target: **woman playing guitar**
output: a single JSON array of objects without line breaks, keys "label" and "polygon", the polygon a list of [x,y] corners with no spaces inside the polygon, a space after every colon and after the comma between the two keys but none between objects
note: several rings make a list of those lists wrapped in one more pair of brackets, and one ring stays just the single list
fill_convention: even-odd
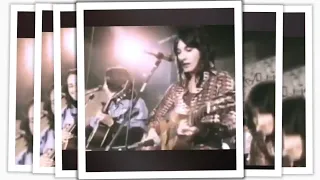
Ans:
[{"label": "woman playing guitar", "polygon": [[[55,145],[54,126],[54,87],[52,86],[49,92],[49,97],[47,97],[47,99],[44,104],[44,109],[43,107],[44,112],[41,119],[41,127],[45,126],[44,127],[41,133],[40,146],[40,166],[43,167],[48,167],[54,166],[54,158],[52,157],[54,154]],[[42,118],[46,117],[46,119]]]},{"label": "woman playing guitar", "polygon": [[33,105],[34,103],[32,99],[27,105],[27,117],[23,120],[21,122],[20,128],[24,133],[24,135],[23,136],[26,142],[26,148],[16,156],[16,164],[19,165],[32,165],[33,145],[33,113],[34,115]]},{"label": "woman playing guitar", "polygon": [[[26,141],[26,149],[16,157],[16,164],[23,165],[30,165],[32,164],[33,146],[33,132],[34,112],[34,101],[32,100],[28,103],[27,108],[28,115],[26,119],[27,120],[22,121],[21,124],[21,130],[24,131],[24,137]],[[40,157],[40,166],[45,167],[49,167],[54,165],[54,161],[48,157],[47,156],[46,154],[42,154]],[[45,146],[41,146],[42,148],[42,152],[46,151]],[[47,143],[42,143],[45,144]]]},{"label": "woman playing guitar", "polygon": [[[235,133],[231,133],[235,130],[235,113],[232,109],[224,113],[207,114],[191,121],[184,118],[179,118],[181,114],[189,117],[190,113],[205,105],[215,98],[220,96],[220,100],[216,99],[215,104],[220,101],[225,101],[224,97],[227,97],[226,93],[234,91],[234,81],[227,72],[219,72],[214,69],[214,53],[208,41],[210,39],[202,28],[193,28],[185,27],[178,30],[177,38],[174,42],[174,51],[176,58],[177,68],[178,66],[179,81],[169,87],[161,101],[156,108],[152,111],[150,121],[148,133],[144,137],[142,141],[153,139],[157,146],[161,145],[161,149],[217,149],[221,149],[223,143],[227,143],[231,148],[235,148]],[[220,125],[226,128],[231,135],[220,135],[219,128],[215,130],[219,135],[212,137],[207,138],[203,138],[202,134],[206,131],[202,122],[204,120],[208,122],[212,122],[211,125]],[[168,118],[169,112],[176,114]],[[171,139],[176,139],[175,143],[170,143]],[[144,150],[153,149],[156,147],[148,147]],[[234,96],[231,101],[235,102]],[[182,142],[183,146],[177,145]]]},{"label": "woman playing guitar", "polygon": [[269,166],[274,165],[274,155],[275,133],[274,129],[275,119],[275,81],[265,81],[254,86],[249,93],[247,99],[245,103],[244,112],[246,118],[245,124],[248,128],[249,133],[251,134],[252,138],[250,146],[250,151],[247,160],[246,165],[257,166]]},{"label": "woman playing guitar", "polygon": [[304,96],[299,96],[295,97],[288,97],[283,100],[283,118],[282,122],[283,134],[283,167],[306,167],[306,118],[305,114],[306,104]]},{"label": "woman playing guitar", "polygon": [[[130,123],[127,123],[121,131],[113,146],[124,146],[127,141],[127,145],[140,141],[146,128],[146,122],[148,114],[148,110],[144,101],[142,98],[137,99],[137,102],[134,107],[131,107],[131,103],[135,100],[135,94],[133,81],[129,73],[126,69],[118,67],[108,69],[105,73],[105,79],[103,89],[107,96],[107,103],[103,103],[102,110],[97,113],[97,115],[90,120],[89,127],[86,128],[88,136],[87,139],[87,148],[93,150],[108,146],[110,141],[122,122],[128,120],[126,115],[131,114],[129,119]],[[128,129],[128,137],[127,134],[127,127]]]},{"label": "woman playing guitar", "polygon": [[70,149],[77,149],[77,141],[76,137],[77,133],[77,126],[76,128],[77,122],[77,73],[76,69],[72,69],[68,71],[67,82],[63,89],[63,91],[65,94],[65,98],[67,106],[62,110],[62,141],[63,145],[62,148],[63,150]]}]

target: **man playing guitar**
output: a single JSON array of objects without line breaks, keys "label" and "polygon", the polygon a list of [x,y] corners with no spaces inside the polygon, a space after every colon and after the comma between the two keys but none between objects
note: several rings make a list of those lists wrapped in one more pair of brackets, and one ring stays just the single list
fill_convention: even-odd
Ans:
[{"label": "man playing guitar", "polygon": [[[129,119],[130,123],[126,122],[115,142],[113,146],[122,146],[126,144],[129,145],[134,143],[140,141],[147,127],[147,121],[148,111],[145,102],[142,98],[137,99],[135,106],[131,107],[132,102],[135,98],[136,94],[134,90],[134,85],[131,77],[129,73],[126,69],[118,67],[114,67],[107,70],[105,74],[105,79],[103,89],[107,96],[108,102],[103,104],[102,110],[97,113],[96,116],[91,119],[89,125],[86,129],[87,139],[87,149],[92,149],[90,150],[99,149],[105,147],[109,144],[120,125],[124,121],[128,121],[127,114],[131,114]],[[129,128],[128,133],[128,137],[127,134],[127,128]]]}]

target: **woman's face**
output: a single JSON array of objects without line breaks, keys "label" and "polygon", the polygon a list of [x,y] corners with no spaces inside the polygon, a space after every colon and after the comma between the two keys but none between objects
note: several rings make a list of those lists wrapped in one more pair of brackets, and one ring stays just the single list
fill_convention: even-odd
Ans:
[{"label": "woman's face", "polygon": [[177,54],[178,60],[181,64],[184,72],[187,73],[195,73],[198,67],[198,66],[200,59],[200,52],[198,49],[189,47],[181,40],[179,40],[177,46]]},{"label": "woman's face", "polygon": [[300,135],[286,135],[285,133],[284,137],[283,142],[284,140],[283,147],[283,156],[286,156],[290,158],[288,159],[292,159],[290,160],[296,161],[300,159],[302,155],[303,151],[303,140]]},{"label": "woman's face", "polygon": [[74,74],[72,74],[68,76],[67,83],[68,87],[68,91],[73,100],[77,100],[77,76]]},{"label": "woman's face", "polygon": [[54,114],[55,111],[53,110],[55,110],[54,105],[54,90],[52,90],[50,94],[50,98],[51,108],[52,113]]},{"label": "woman's face", "polygon": [[256,126],[256,131],[261,133],[266,136],[272,134],[274,129],[274,119],[272,114],[270,113],[257,113],[256,118],[255,116],[254,122]]},{"label": "woman's face", "polygon": [[34,125],[33,127],[34,121],[34,105],[31,105],[28,112],[29,126],[31,134],[33,134],[33,129]]}]

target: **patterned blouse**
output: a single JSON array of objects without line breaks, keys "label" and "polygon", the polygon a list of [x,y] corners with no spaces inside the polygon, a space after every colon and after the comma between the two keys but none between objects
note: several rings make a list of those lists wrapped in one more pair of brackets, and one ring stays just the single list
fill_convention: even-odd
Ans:
[{"label": "patterned blouse", "polygon": [[[203,76],[203,80],[199,87],[196,93],[188,93],[188,90],[182,84],[186,82],[176,83],[170,86],[166,92],[163,98],[155,109],[151,113],[151,117],[149,125],[149,128],[155,128],[159,135],[160,127],[160,121],[168,119],[166,118],[172,110],[176,111],[178,113],[175,109],[177,107],[182,106],[186,107],[192,111],[194,111],[204,106],[215,98],[219,96],[224,98],[226,93],[235,91],[234,82],[230,75],[226,72],[218,72],[214,70],[210,72],[204,72]],[[220,116],[220,124],[225,126],[229,132],[234,132],[232,136],[225,139],[231,146],[235,145],[235,138],[236,118],[232,115],[231,110]],[[210,120],[214,119],[212,114],[209,114],[205,116],[196,120],[197,121]],[[187,98],[182,98],[188,94],[193,96],[189,96],[189,103],[185,103]],[[235,98],[232,98],[232,101],[235,102]]]}]

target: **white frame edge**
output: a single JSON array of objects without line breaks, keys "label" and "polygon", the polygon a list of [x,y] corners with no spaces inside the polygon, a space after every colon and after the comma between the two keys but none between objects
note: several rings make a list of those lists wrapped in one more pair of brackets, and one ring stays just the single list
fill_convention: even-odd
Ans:
[{"label": "white frame edge", "polygon": [[[82,3],[77,3],[77,54],[78,76],[78,117],[85,117],[85,110],[84,106],[85,102],[84,95],[85,91],[84,78],[84,51],[84,24],[83,20],[84,16],[83,10],[95,10],[130,9],[148,9],[152,8],[157,9],[186,9],[191,7],[194,8],[234,8],[235,28],[235,56],[236,68],[235,73],[236,90],[236,104],[237,108],[236,113],[237,122],[236,129],[237,127],[236,135],[237,141],[236,145],[237,165],[236,164],[237,170],[229,171],[228,170],[220,171],[215,170],[211,171],[164,171],[160,173],[156,171],[116,172],[100,172],[90,173],[86,172],[86,162],[85,158],[86,154],[85,145],[85,138],[78,138],[78,179],[129,179],[134,178],[139,179],[166,178],[195,178],[244,177],[243,132],[243,95],[242,78],[243,74],[242,69],[242,1],[189,1],[185,2],[126,2]],[[78,123],[78,128],[83,129],[85,128],[85,121],[79,119]],[[78,131],[78,137],[85,137],[84,131]]]},{"label": "white frame edge", "polygon": [[[283,5],[244,5],[244,12],[276,12],[276,56],[275,54],[276,60],[276,82],[275,80],[276,86],[276,104],[275,108],[276,114],[274,118],[278,120],[275,123],[275,161],[274,170],[266,169],[267,170],[259,169],[251,169],[245,170],[246,177],[281,177],[282,175],[282,117],[282,90],[283,68]],[[281,109],[281,111],[277,110]]]},{"label": "white frame edge", "polygon": [[313,9],[312,5],[284,5],[284,13],[292,12],[301,13],[305,13],[305,72],[306,74],[305,79],[306,87],[305,85],[306,90],[305,94],[306,102],[306,119],[310,120],[306,122],[306,167],[283,167],[283,174],[287,175],[306,174],[313,174],[314,169],[313,166],[313,156],[314,158],[313,145],[314,140],[313,133],[313,120],[314,122],[313,115],[313,38],[313,19],[312,15],[313,13]]},{"label": "white frame edge", "polygon": [[[62,95],[61,88],[62,90],[61,79],[61,32],[60,19],[61,21],[60,13],[66,11],[75,11],[76,4],[53,4],[54,22],[54,75],[54,86],[55,92],[54,90],[55,104],[55,114],[62,114],[62,103],[61,99]],[[55,153],[56,159],[55,176],[60,178],[61,177],[77,177],[77,170],[62,170],[62,143],[61,141],[62,137],[61,132],[62,134],[61,126],[62,116],[55,116]]]},{"label": "white frame edge", "polygon": [[35,6],[30,4],[26,5],[16,4],[12,4],[10,7],[10,63],[9,67],[10,71],[9,84],[9,106],[8,111],[9,109],[8,130],[8,155],[7,164],[9,172],[32,172],[32,165],[17,165],[15,158],[15,143],[16,123],[16,85],[17,79],[16,81],[17,63],[17,43],[18,39],[17,34],[17,18],[18,12],[22,11],[35,12]]},{"label": "white frame edge", "polygon": [[53,10],[52,8],[52,4],[50,3],[36,3],[35,6],[36,13],[35,14],[35,53],[34,76],[34,121],[33,144],[33,173],[42,174],[53,174],[54,172],[54,167],[40,167],[40,137],[41,135],[40,130],[40,126],[41,116],[40,118],[41,110],[41,83],[42,75],[41,71],[42,67],[42,11],[47,10]]}]

